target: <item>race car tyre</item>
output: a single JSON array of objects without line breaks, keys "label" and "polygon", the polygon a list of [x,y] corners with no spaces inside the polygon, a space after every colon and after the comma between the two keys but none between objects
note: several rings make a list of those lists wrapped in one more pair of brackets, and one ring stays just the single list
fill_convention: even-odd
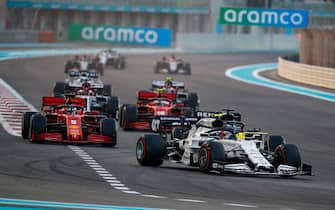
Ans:
[{"label": "race car tyre", "polygon": [[114,69],[122,69],[122,61],[119,59],[118,58],[114,64]]},{"label": "race car tyre", "polygon": [[177,128],[173,128],[171,132],[171,139],[180,139],[178,140],[185,139],[187,137],[187,133],[186,135],[185,130],[184,128],[176,127]]},{"label": "race car tyre", "polygon": [[285,144],[277,146],[276,151],[275,149],[274,163],[273,165],[277,168],[279,165],[283,164],[291,166],[298,168],[300,168],[301,164],[301,158],[300,153],[296,145],[292,144]]},{"label": "race car tyre", "polygon": [[67,61],[65,65],[64,73],[68,73],[70,69],[74,68],[73,67],[73,62],[69,61]]},{"label": "race car tyre", "polygon": [[154,69],[154,73],[159,73],[159,72],[162,67],[160,66],[162,66],[162,62],[157,62],[155,68]]},{"label": "race car tyre", "polygon": [[126,105],[122,104],[119,109],[119,113],[118,111],[119,117],[118,116],[119,121],[119,124],[122,128],[123,122],[123,111],[125,106]]},{"label": "race car tyre", "polygon": [[101,132],[100,130],[101,135],[110,137],[116,141],[109,143],[102,143],[102,146],[112,147],[116,145],[117,141],[116,121],[114,119],[106,118],[108,119],[104,119],[100,122],[100,126]]},{"label": "race car tyre", "polygon": [[96,69],[100,74],[102,77],[104,74],[104,69],[103,64],[99,63],[97,64],[96,65]]},{"label": "race car tyre", "polygon": [[283,145],[285,142],[284,138],[282,136],[278,135],[270,135],[269,137],[268,146],[268,150],[272,152],[275,152],[276,148],[280,145]]},{"label": "race car tyre", "polygon": [[214,141],[210,142],[209,142],[202,145],[199,151],[199,158],[198,156],[200,172],[201,171],[205,173],[209,173],[211,170],[215,170],[221,173],[222,174],[224,173],[224,169],[223,165],[225,160],[225,153],[223,145],[221,143]]},{"label": "race car tyre", "polygon": [[186,75],[191,75],[191,65],[188,63],[186,64],[185,65],[183,68],[185,72]]},{"label": "race car tyre", "polygon": [[108,84],[105,84],[103,88],[102,94],[105,96],[111,96],[112,94],[112,86]]},{"label": "race car tyre", "polygon": [[30,141],[34,143],[40,143],[43,141],[39,139],[38,139],[37,135],[41,133],[45,133],[47,130],[47,118],[44,116],[40,114],[36,114],[31,117],[31,139]]},{"label": "race car tyre", "polygon": [[122,57],[121,62],[121,68],[120,69],[122,70],[126,68],[126,62],[124,57]]},{"label": "race car tyre", "polygon": [[116,120],[118,120],[119,101],[119,98],[116,96],[111,96],[107,101],[105,109],[105,111],[108,115]]},{"label": "race car tyre", "polygon": [[160,166],[163,162],[163,158],[165,154],[165,142],[161,136],[159,135],[151,134],[147,134],[149,135],[143,135],[145,136],[139,138],[136,145],[136,158],[140,165],[145,166]]},{"label": "race car tyre", "polygon": [[67,85],[63,82],[56,82],[56,83],[53,90],[54,97],[64,97],[65,91],[65,85]]},{"label": "race car tyre", "polygon": [[35,112],[25,112],[22,117],[21,134],[23,139],[29,139],[30,137],[30,129],[31,117],[35,114],[37,113]]},{"label": "race car tyre", "polygon": [[130,123],[138,121],[137,120],[137,109],[136,105],[126,104],[123,109],[122,114],[122,121],[121,127],[126,130],[131,128],[127,125]]},{"label": "race car tyre", "polygon": [[189,93],[186,101],[185,104],[186,107],[190,107],[191,108],[195,111],[197,111],[199,107],[198,99],[199,101],[197,93],[190,92],[192,93]]}]

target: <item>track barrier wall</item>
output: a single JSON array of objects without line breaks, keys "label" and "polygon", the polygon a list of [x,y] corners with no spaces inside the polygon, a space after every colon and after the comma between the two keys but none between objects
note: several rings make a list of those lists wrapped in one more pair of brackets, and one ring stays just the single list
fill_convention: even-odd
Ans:
[{"label": "track barrier wall", "polygon": [[278,73],[281,77],[294,81],[310,85],[312,85],[326,88],[335,89],[335,68],[330,68],[324,67],[305,64],[300,63],[287,60],[283,59],[284,58],[279,58],[278,61]]},{"label": "track barrier wall", "polygon": [[300,62],[304,64],[327,67],[331,68],[335,68],[335,29],[303,29],[300,31],[301,35],[300,58]]}]

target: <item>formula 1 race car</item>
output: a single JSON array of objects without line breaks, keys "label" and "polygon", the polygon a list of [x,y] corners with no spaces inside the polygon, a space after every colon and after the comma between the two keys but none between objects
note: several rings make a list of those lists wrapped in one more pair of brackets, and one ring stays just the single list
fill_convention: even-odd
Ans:
[{"label": "formula 1 race car", "polygon": [[[103,89],[92,88],[90,83],[86,82],[88,83],[83,83],[82,87],[78,88],[71,88],[65,85],[65,88],[63,87],[59,87],[63,89],[67,88],[66,92],[65,90],[61,90],[67,93],[60,93],[56,94],[54,93],[55,96],[60,97],[69,97],[69,96],[86,99],[88,105],[86,108],[87,111],[97,111],[101,113],[99,114],[104,114],[115,119],[118,119],[119,102],[119,98],[116,96],[110,96],[109,90]],[[104,86],[105,88],[111,86]],[[56,86],[60,84],[58,83],[57,82]],[[102,92],[104,91],[108,92],[106,93]]]},{"label": "formula 1 race car", "polygon": [[83,71],[96,71],[100,73],[100,75],[103,75],[104,73],[103,63],[102,65],[97,58],[89,58],[91,57],[84,55],[86,56],[78,57],[80,56],[75,56],[75,58],[71,60],[66,61],[65,63],[64,72],[67,73],[72,70]]},{"label": "formula 1 race car", "polygon": [[120,122],[120,126],[124,129],[147,129],[151,130],[156,127],[152,125],[154,118],[158,116],[161,117],[163,116],[168,117],[184,116],[191,117],[194,115],[194,109],[187,107],[179,106],[173,102],[176,100],[176,94],[170,93],[172,94],[166,93],[158,94],[153,92],[143,91],[138,91],[138,100],[137,104],[125,104],[121,106],[120,111],[120,116],[119,118]]},{"label": "formula 1 race car", "polygon": [[110,96],[112,95],[112,86],[107,84],[104,84],[99,78],[99,73],[95,71],[84,71],[72,70],[68,72],[69,74],[69,78],[64,81],[66,82],[56,82],[56,83],[53,90],[53,95],[56,97],[64,97],[64,94],[75,94],[76,90],[80,88],[85,84],[89,84],[91,89],[92,88],[96,90],[96,91],[99,95]]},{"label": "formula 1 race car", "polygon": [[101,63],[104,66],[111,66],[115,69],[125,69],[126,65],[126,59],[124,55],[122,55],[115,50],[110,49],[108,50],[100,52],[97,56],[100,64]]},{"label": "formula 1 race car", "polygon": [[243,131],[244,125],[241,121],[226,121],[219,118],[202,118],[195,124],[191,126],[191,130],[178,127],[172,130],[171,139],[167,135],[153,134],[141,136],[137,141],[136,150],[136,157],[140,165],[157,166],[161,165],[164,160],[170,161],[176,163],[181,163],[188,166],[198,167],[201,171],[207,173],[212,171],[222,174],[227,172],[248,175],[274,175],[284,177],[290,177],[298,175],[311,175],[312,166],[306,164],[302,164],[300,154],[296,145],[292,144],[286,144],[283,136],[272,136],[259,130]]},{"label": "formula 1 race car", "polygon": [[178,59],[174,56],[167,58],[164,56],[160,61],[156,62],[156,64],[154,68],[154,73],[161,73],[180,74],[191,75],[191,67],[190,63],[183,61],[185,60],[179,59]]},{"label": "formula 1 race car", "polygon": [[114,146],[117,142],[116,123],[115,119],[109,118],[94,111],[90,112],[86,111],[87,104],[85,99],[77,98],[67,99],[52,97],[43,97],[42,102],[42,107],[41,112],[25,112],[22,119],[22,136],[24,139],[28,139],[32,142],[40,143],[46,141],[72,143],[98,143],[104,146]]},{"label": "formula 1 race car", "polygon": [[171,77],[167,77],[165,81],[163,80],[153,80],[152,83],[151,92],[153,98],[155,94],[157,95],[166,93],[171,94],[175,94],[175,99],[174,103],[175,103],[179,106],[183,106],[192,108],[196,112],[199,108],[200,100],[198,94],[193,92],[188,92],[185,88],[185,83],[183,82],[177,81],[173,81]]},{"label": "formula 1 race car", "polygon": [[98,111],[99,113],[115,119],[118,120],[119,102],[119,98],[116,96],[109,96],[97,95],[95,91],[90,89],[89,89],[87,93],[87,90],[79,89],[74,97],[78,98],[82,98],[86,100],[88,105],[86,110],[90,112],[91,111]]}]

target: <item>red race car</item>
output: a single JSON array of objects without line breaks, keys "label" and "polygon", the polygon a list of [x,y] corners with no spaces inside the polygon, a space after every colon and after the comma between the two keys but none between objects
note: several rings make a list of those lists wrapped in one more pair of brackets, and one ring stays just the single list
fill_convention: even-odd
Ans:
[{"label": "red race car", "polygon": [[[137,104],[125,104],[121,106],[120,115],[119,122],[120,120],[120,126],[124,129],[135,129],[148,130],[158,131],[155,129],[154,120],[155,118],[164,116],[167,117],[182,117],[193,116],[195,112],[192,108],[186,107],[182,104],[175,103],[176,101],[176,93],[164,93],[149,91],[138,91],[138,100]],[[171,126],[166,126],[167,131]]]},{"label": "red race car", "polygon": [[30,139],[31,142],[38,142],[40,143],[46,141],[72,143],[98,143],[104,146],[114,146],[117,142],[116,121],[104,115],[99,115],[99,113],[94,111],[90,112],[86,112],[87,103],[85,99],[81,98],[67,98],[67,99],[52,97],[42,97],[42,105],[41,112],[25,112],[22,121],[22,137],[25,139]]}]

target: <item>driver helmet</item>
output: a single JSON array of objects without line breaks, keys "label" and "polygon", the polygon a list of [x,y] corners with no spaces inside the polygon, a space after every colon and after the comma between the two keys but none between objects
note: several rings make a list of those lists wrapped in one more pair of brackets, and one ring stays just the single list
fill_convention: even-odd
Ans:
[{"label": "driver helmet", "polygon": [[85,95],[85,91],[82,89],[81,89],[77,91],[77,95]]},{"label": "driver helmet", "polygon": [[82,84],[82,87],[85,89],[89,89],[90,87],[90,83],[86,82]]},{"label": "driver helmet", "polygon": [[96,95],[94,91],[93,90],[89,90],[88,93],[89,96],[95,96]]},{"label": "driver helmet", "polygon": [[172,88],[173,82],[173,81],[172,77],[169,77],[169,76],[165,78],[165,88]]},{"label": "driver helmet", "polygon": [[66,104],[72,104],[72,102],[71,97],[67,97],[69,98],[66,98],[65,103]]}]

